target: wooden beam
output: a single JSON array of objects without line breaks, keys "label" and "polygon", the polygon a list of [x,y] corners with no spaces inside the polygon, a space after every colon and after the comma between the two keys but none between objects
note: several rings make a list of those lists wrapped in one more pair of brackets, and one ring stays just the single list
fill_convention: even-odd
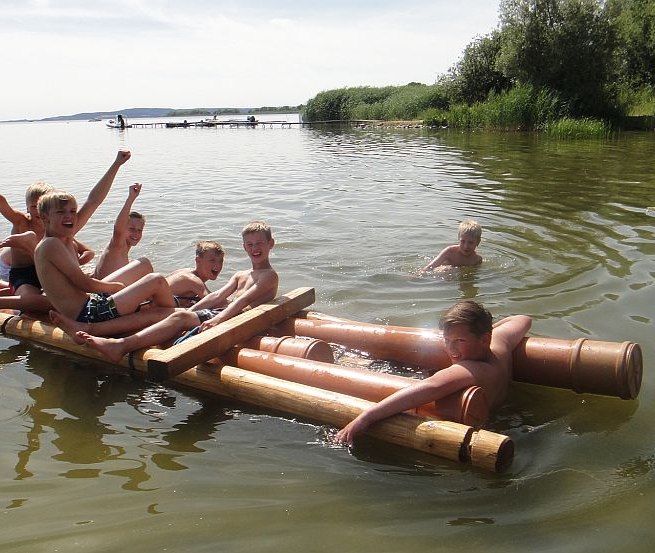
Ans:
[{"label": "wooden beam", "polygon": [[159,381],[174,377],[194,366],[217,356],[234,346],[249,339],[315,302],[315,292],[313,288],[298,288],[267,303],[246,311],[203,332],[167,349],[154,352],[148,360],[148,378]]}]

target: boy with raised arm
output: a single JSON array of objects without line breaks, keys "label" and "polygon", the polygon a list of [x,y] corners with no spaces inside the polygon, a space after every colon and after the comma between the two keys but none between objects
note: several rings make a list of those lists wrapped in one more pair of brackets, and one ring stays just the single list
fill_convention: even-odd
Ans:
[{"label": "boy with raised arm", "polygon": [[335,441],[352,444],[354,437],[379,420],[443,398],[462,389],[472,386],[480,386],[485,392],[491,407],[497,406],[505,399],[509,383],[512,377],[512,353],[531,326],[531,317],[520,315],[507,317],[492,325],[492,316],[483,306],[473,301],[463,301],[454,305],[441,317],[439,325],[443,332],[446,351],[453,363],[429,377],[394,393],[363,412],[336,434]]},{"label": "boy with raised arm", "polygon": [[[35,233],[37,242],[44,237],[44,227],[37,208],[39,198],[53,189],[49,184],[40,181],[28,187],[26,194],[27,213],[23,213],[10,207],[4,196],[0,195],[0,211],[12,224],[12,234],[19,234],[30,230]],[[10,283],[14,288],[16,295],[31,294],[40,295],[42,288],[34,267],[34,253],[24,249],[12,248],[12,255],[10,277]],[[90,192],[86,201],[79,211],[76,232],[83,227],[107,195],[119,169],[130,157],[130,151],[119,151],[115,160],[107,171]]]},{"label": "boy with raised arm", "polygon": [[465,220],[460,223],[458,231],[458,243],[445,248],[427,265],[418,272],[423,273],[427,271],[441,266],[448,265],[458,267],[479,265],[482,261],[482,257],[476,252],[476,248],[480,244],[482,228],[476,221],[470,220]]},{"label": "boy with raised arm", "polygon": [[82,271],[77,260],[74,236],[80,225],[75,198],[67,192],[55,191],[41,197],[38,204],[39,213],[44,223],[45,235],[35,249],[35,263],[38,276],[48,299],[56,310],[66,316],[81,322],[90,323],[112,319],[120,315],[134,312],[144,300],[150,300],[156,305],[164,307],[174,307],[174,301],[167,282],[162,275],[152,273],[126,287],[121,281],[111,279],[119,278],[118,272],[112,274],[104,281],[89,276]]},{"label": "boy with raised arm", "polygon": [[[104,338],[90,334],[116,334],[124,330],[115,327],[108,330],[108,325],[91,325],[89,332],[77,331],[75,335],[77,339],[85,341],[87,345],[99,351],[111,361],[117,362],[127,353],[143,348],[165,343],[185,331],[201,332],[246,310],[271,300],[276,296],[279,279],[269,260],[270,251],[274,245],[271,230],[266,223],[256,221],[246,225],[242,231],[243,246],[252,264],[252,269],[236,272],[222,288],[207,295],[189,310],[177,310],[163,320],[141,330],[135,334],[122,338]],[[229,302],[230,295],[235,297]],[[136,319],[136,315],[130,317]]]},{"label": "boy with raised arm", "polygon": [[[129,255],[130,249],[138,244],[142,238],[145,218],[142,214],[131,210],[133,204],[140,192],[142,187],[141,183],[133,183],[129,188],[127,198],[115,221],[112,236],[96,265],[94,278],[103,279],[113,272],[130,264]],[[152,265],[147,258],[143,257],[132,262],[131,282],[153,271]]]}]

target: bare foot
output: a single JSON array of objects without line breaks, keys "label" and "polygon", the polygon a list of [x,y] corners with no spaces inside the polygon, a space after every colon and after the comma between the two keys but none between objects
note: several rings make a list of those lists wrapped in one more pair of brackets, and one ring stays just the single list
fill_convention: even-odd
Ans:
[{"label": "bare foot", "polygon": [[83,331],[78,331],[76,334],[76,338],[82,343],[99,352],[109,360],[117,364],[127,352],[122,339],[106,338],[93,336]]},{"label": "bare foot", "polygon": [[72,338],[74,342],[80,345],[84,345],[85,341],[77,336],[77,332],[82,331],[88,331],[90,326],[86,323],[81,323],[70,318],[54,310],[50,310],[49,313],[50,319],[52,323],[59,327],[68,335]]}]

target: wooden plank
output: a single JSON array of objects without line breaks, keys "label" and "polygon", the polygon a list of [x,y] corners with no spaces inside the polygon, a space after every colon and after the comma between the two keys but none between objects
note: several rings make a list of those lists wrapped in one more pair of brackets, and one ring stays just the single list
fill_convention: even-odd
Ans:
[{"label": "wooden plank", "polygon": [[203,332],[167,349],[155,352],[148,361],[148,375],[151,379],[161,381],[175,376],[226,351],[235,345],[249,339],[311,304],[316,300],[314,288],[302,287],[278,297],[270,303],[260,305],[250,310],[246,311]]}]

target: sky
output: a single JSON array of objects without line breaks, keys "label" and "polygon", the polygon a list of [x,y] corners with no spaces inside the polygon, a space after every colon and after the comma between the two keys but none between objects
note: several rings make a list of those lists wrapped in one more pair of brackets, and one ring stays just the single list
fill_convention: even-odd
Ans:
[{"label": "sky", "polygon": [[431,84],[459,60],[465,47],[477,37],[487,35],[497,26],[499,0],[223,0],[0,0],[0,47],[4,77],[0,92],[0,120],[33,119],[86,112],[113,111],[134,107],[188,108],[201,107],[254,107],[303,104],[321,91],[343,87],[402,85],[412,81]]}]

